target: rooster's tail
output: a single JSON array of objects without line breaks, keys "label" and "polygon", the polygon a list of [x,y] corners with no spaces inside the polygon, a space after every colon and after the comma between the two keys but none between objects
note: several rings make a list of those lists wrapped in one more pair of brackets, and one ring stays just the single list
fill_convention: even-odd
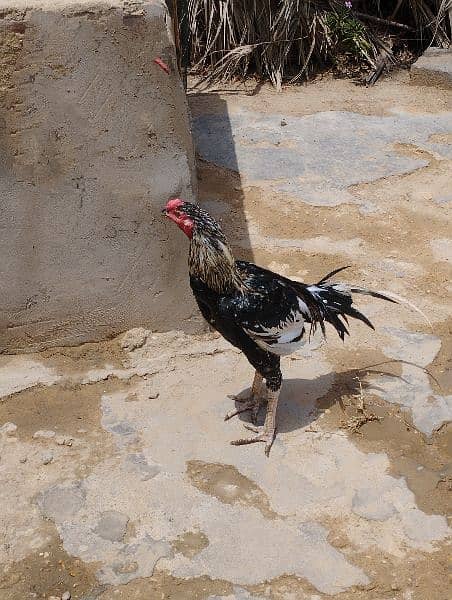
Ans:
[{"label": "rooster's tail", "polygon": [[306,288],[312,298],[315,308],[313,311],[314,306],[310,306],[310,310],[313,317],[311,325],[313,332],[319,324],[325,336],[325,322],[330,323],[336,330],[340,338],[344,341],[345,335],[350,335],[347,328],[348,322],[348,317],[352,317],[361,321],[371,328],[375,329],[373,325],[368,318],[353,306],[353,294],[363,294],[397,304],[400,298],[396,299],[385,294],[364,288],[342,283],[329,283],[329,280],[337,273],[349,267],[341,267],[324,276],[317,284],[308,286]]}]

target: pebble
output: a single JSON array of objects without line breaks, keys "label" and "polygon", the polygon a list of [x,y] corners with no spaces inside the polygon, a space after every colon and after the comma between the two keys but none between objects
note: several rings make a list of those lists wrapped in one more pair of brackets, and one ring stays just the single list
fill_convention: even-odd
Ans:
[{"label": "pebble", "polygon": [[142,328],[135,328],[125,333],[120,343],[121,348],[128,351],[132,351],[136,349],[141,348],[145,343],[149,334],[149,331]]},{"label": "pebble", "polygon": [[82,434],[84,434],[88,432],[88,430],[86,429],[79,429],[78,428],[77,433]]},{"label": "pebble", "polygon": [[33,439],[50,439],[54,437],[55,435],[55,431],[49,430],[37,430],[33,435]]},{"label": "pebble", "polygon": [[0,431],[8,436],[12,436],[16,433],[17,429],[17,425],[11,422],[7,422],[1,427]]},{"label": "pebble", "polygon": [[21,462],[23,464],[27,462],[28,458],[25,456],[20,458],[20,464]]},{"label": "pebble", "polygon": [[61,599],[62,600],[70,600],[71,597],[71,593],[68,591],[66,591],[62,594]]},{"label": "pebble", "polygon": [[55,596],[51,596],[47,599],[50,600],[60,600],[60,597]]},{"label": "pebble", "polygon": [[55,439],[56,444],[60,445],[71,446],[72,446],[73,442],[73,438],[68,436],[57,436]]},{"label": "pebble", "polygon": [[41,456],[42,461],[44,465],[50,464],[53,460],[54,457],[52,453],[50,452],[44,452]]}]

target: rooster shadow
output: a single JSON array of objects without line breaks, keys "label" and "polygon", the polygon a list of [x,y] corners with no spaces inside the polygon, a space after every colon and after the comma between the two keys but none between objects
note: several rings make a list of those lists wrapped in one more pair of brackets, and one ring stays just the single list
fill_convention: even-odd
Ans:
[{"label": "rooster shadow", "polygon": [[[367,379],[367,375],[383,373],[381,370],[375,371],[365,368],[360,369],[354,369],[338,373],[327,373],[311,379],[296,378],[283,380],[277,415],[277,424],[278,432],[285,433],[304,428],[315,422],[323,411],[337,404],[343,406],[342,402],[345,397],[349,398],[353,397],[358,398],[367,388],[372,388],[372,393],[375,393],[376,387]],[[251,423],[250,411],[239,413],[238,418],[245,423]],[[265,402],[263,402],[257,421],[257,425],[262,425],[265,417]],[[235,397],[240,400],[250,395],[250,387],[243,390]],[[237,409],[241,408],[241,403],[236,400],[235,404]],[[396,377],[392,372],[385,375]]]}]

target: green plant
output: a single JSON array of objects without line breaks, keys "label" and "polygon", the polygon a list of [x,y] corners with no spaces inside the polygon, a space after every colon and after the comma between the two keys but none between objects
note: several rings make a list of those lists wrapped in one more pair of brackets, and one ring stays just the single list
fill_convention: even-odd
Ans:
[{"label": "green plant", "polygon": [[330,38],[333,43],[332,51],[345,52],[351,55],[358,60],[366,60],[370,65],[374,65],[372,44],[369,40],[368,31],[364,24],[353,16],[350,10],[343,8],[338,8],[337,10],[327,13],[325,20],[330,32]]}]

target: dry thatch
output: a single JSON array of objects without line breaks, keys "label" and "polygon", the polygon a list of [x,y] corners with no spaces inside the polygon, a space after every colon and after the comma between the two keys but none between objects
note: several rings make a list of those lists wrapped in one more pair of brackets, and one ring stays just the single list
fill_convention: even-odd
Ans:
[{"label": "dry thatch", "polygon": [[350,60],[378,69],[380,64],[392,58],[391,40],[394,34],[402,35],[407,42],[425,47],[432,42],[444,46],[449,42],[447,10],[452,0],[356,0],[349,2],[334,0],[188,0],[187,13],[190,34],[193,70],[202,74],[211,81],[228,80],[254,74],[262,79],[268,79],[279,89],[284,81],[295,82],[309,75],[312,71],[335,63],[338,56],[347,56]]}]

